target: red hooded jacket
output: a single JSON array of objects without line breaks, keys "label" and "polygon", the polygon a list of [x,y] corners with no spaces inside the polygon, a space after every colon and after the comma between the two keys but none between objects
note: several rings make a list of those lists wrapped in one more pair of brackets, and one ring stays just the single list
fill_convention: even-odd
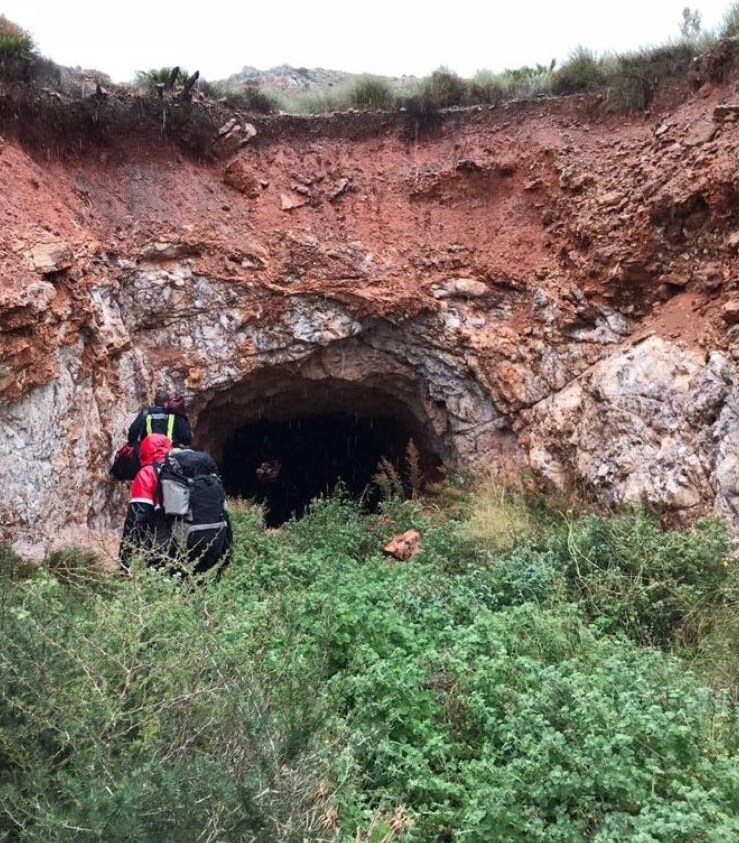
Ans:
[{"label": "red hooded jacket", "polygon": [[163,434],[153,433],[143,439],[139,449],[139,457],[141,468],[132,483],[130,503],[146,503],[156,507],[161,505],[161,500],[158,499],[158,475],[153,463],[162,463],[173,446],[171,440]]},{"label": "red hooded jacket", "polygon": [[172,447],[172,441],[162,434],[155,433],[143,438],[139,450],[140,468],[133,482],[119,553],[119,563],[123,569],[128,570],[134,553],[139,549],[147,554],[147,564],[157,566],[166,555],[168,543],[170,539],[170,526],[161,508],[158,472],[154,464],[163,462]]}]

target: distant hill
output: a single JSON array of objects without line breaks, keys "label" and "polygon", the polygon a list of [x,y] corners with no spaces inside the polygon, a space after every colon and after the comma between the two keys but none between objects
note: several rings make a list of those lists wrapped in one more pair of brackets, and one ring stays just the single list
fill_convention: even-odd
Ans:
[{"label": "distant hill", "polygon": [[288,65],[283,65],[266,70],[260,70],[251,66],[244,66],[239,72],[232,75],[225,80],[230,85],[251,85],[280,90],[287,92],[299,92],[330,87],[350,80],[358,75],[346,72],[319,68],[295,68]]}]

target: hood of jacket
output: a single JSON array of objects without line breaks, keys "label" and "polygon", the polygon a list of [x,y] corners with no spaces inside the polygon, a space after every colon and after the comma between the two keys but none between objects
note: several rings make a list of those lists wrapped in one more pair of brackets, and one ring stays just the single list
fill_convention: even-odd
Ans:
[{"label": "hood of jacket", "polygon": [[176,393],[165,403],[164,408],[167,412],[175,414],[187,419],[188,414],[186,408],[184,397],[181,393]]},{"label": "hood of jacket", "polygon": [[156,462],[163,462],[168,453],[172,448],[172,442],[165,434],[153,433],[144,438],[141,442],[139,449],[139,460],[142,467],[150,465]]}]

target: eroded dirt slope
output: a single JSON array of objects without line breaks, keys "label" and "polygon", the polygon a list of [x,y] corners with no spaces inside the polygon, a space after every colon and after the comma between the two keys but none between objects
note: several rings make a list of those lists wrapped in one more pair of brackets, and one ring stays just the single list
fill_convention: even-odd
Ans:
[{"label": "eroded dirt slope", "polygon": [[123,495],[106,481],[107,464],[130,415],[158,383],[186,390],[203,443],[218,452],[225,436],[259,413],[265,389],[283,416],[291,403],[312,412],[336,402],[358,412],[365,392],[376,411],[385,394],[417,426],[429,449],[450,465],[511,471],[528,462],[541,480],[582,487],[612,503],[647,496],[655,505],[690,513],[715,506],[733,516],[739,446],[735,448],[734,365],[739,318],[739,175],[739,97],[732,80],[704,85],[679,103],[636,117],[611,116],[597,98],[574,98],[450,112],[432,134],[410,135],[400,116],[355,115],[309,121],[275,118],[250,125],[239,115],[209,142],[213,155],[189,155],[164,134],[108,133],[102,141],[74,127],[63,137],[27,140],[11,120],[0,129],[0,430],[17,451],[2,469],[12,492],[2,506],[3,536],[18,541],[71,526],[104,526],[119,515]]}]

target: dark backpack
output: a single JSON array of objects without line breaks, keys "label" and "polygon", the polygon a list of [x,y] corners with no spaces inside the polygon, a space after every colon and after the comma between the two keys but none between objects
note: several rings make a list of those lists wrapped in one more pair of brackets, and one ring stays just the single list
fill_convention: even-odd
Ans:
[{"label": "dark backpack", "polygon": [[211,456],[205,452],[186,449],[176,449],[169,452],[159,471],[159,481],[163,511],[173,519],[172,536],[182,550],[186,550],[191,561],[200,560],[197,567],[202,571],[212,566],[230,549],[231,535],[225,490],[215,462]]},{"label": "dark backpack", "polygon": [[139,446],[126,443],[118,449],[116,453],[110,469],[110,473],[116,480],[125,481],[133,480],[140,469],[139,452]]}]

